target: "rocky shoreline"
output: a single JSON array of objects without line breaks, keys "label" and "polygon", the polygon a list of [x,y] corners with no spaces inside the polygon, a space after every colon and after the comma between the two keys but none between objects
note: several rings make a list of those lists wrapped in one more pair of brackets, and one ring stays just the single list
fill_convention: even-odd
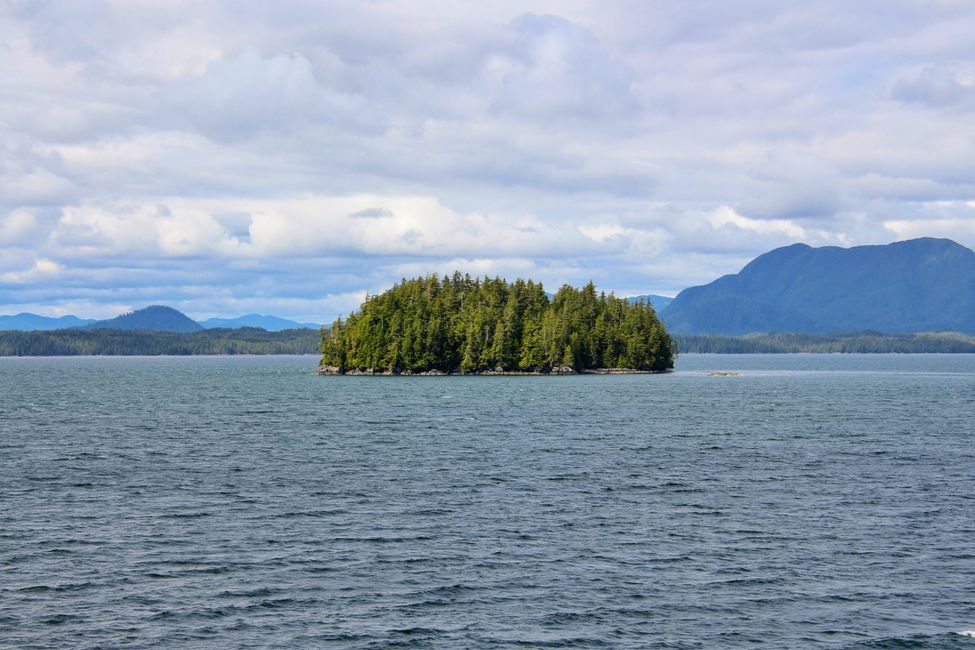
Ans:
[{"label": "rocky shoreline", "polygon": [[572,375],[585,374],[608,375],[658,374],[670,372],[670,369],[660,371],[635,369],[631,368],[602,368],[577,370],[568,366],[557,366],[545,371],[519,371],[505,370],[501,368],[469,372],[457,370],[449,372],[434,369],[425,371],[377,369],[349,369],[344,371],[336,366],[320,366],[315,374],[327,376],[453,376],[465,375],[470,376],[532,376],[555,375]]}]

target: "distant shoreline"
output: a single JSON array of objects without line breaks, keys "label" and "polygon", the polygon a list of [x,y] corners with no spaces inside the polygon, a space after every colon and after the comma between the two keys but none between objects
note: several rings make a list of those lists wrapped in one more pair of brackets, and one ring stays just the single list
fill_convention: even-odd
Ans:
[{"label": "distant shoreline", "polygon": [[[105,353],[95,354],[73,353],[35,354],[8,354],[0,353],[0,359],[63,358],[178,358],[201,357],[205,358],[228,357],[304,356],[320,358],[320,352],[247,352],[219,353]],[[873,356],[896,355],[936,355],[953,356],[969,354],[975,354],[975,350],[969,351],[946,352],[942,351],[878,352],[805,351],[741,352],[687,351],[679,353],[677,357],[703,355],[732,356],[756,355],[773,357],[793,355],[840,356],[866,355]],[[360,372],[339,373],[339,376],[542,376],[560,376],[552,373],[516,371],[489,371],[460,373],[423,373],[419,372],[394,374],[383,371],[369,373]],[[586,375],[614,375],[665,374],[678,369],[659,371],[595,369],[565,374]]]},{"label": "distant shoreline", "polygon": [[319,354],[319,332],[311,329],[301,329],[272,332],[257,328],[226,329],[222,328],[185,333],[151,330],[71,329],[26,332],[14,331],[0,331],[0,357],[89,356],[221,356],[287,354]]},{"label": "distant shoreline", "polygon": [[916,353],[975,353],[975,336],[954,332],[930,332],[903,334],[888,334],[876,332],[858,332],[833,334],[773,333],[750,334],[739,336],[717,335],[697,335],[673,334],[679,353],[750,354],[827,353],[857,353],[872,354],[895,353],[905,354]]},{"label": "distant shoreline", "polygon": [[[310,329],[270,332],[254,328],[237,329],[213,329],[190,333],[180,333],[146,330],[92,330],[70,329],[32,332],[0,331],[0,357],[109,356],[200,356],[321,355],[319,331]],[[887,354],[975,354],[975,336],[954,332],[940,332],[905,334],[885,334],[873,332],[825,335],[792,333],[753,334],[741,336],[673,334],[679,354],[709,353],[714,354]],[[629,374],[648,372],[625,369],[597,369],[594,374]],[[487,370],[479,374],[498,374],[497,370]],[[506,371],[513,375],[526,373],[522,371]]]}]

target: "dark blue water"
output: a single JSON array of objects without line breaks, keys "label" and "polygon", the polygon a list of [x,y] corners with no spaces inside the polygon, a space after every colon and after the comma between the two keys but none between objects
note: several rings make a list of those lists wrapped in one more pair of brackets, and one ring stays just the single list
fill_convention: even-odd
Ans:
[{"label": "dark blue water", "polygon": [[[975,360],[970,356],[696,356],[682,357],[677,372],[664,376],[405,378],[314,377],[312,357],[0,359],[0,647],[70,648],[523,647],[724,648],[975,648],[975,594]],[[742,371],[738,377],[708,377],[711,369]]]}]

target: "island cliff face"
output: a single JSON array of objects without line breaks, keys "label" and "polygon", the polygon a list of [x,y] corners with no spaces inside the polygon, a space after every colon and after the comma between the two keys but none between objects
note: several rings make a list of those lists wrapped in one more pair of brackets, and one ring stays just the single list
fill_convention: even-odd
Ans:
[{"label": "island cliff face", "polygon": [[660,372],[673,368],[676,347],[648,302],[629,303],[626,299],[599,293],[591,283],[580,289],[563,286],[550,301],[541,284],[519,279],[512,283],[496,278],[477,279],[456,273],[449,277],[430,276],[403,281],[381,295],[369,297],[347,320],[339,319],[322,333],[322,374],[570,374],[578,372],[622,373],[627,372]]}]

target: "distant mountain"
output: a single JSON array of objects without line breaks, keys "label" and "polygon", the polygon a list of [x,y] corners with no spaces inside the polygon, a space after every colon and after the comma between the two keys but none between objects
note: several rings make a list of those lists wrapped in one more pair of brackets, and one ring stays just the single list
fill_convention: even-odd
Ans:
[{"label": "distant mountain", "polygon": [[321,325],[313,323],[301,323],[291,320],[269,315],[250,314],[231,319],[225,318],[212,318],[199,322],[205,329],[226,328],[234,329],[244,327],[254,327],[261,328],[270,332],[304,328],[319,329]]},{"label": "distant mountain", "polygon": [[643,295],[631,296],[627,297],[627,300],[632,303],[638,302],[642,300],[651,302],[650,303],[658,313],[664,310],[675,298],[652,294],[645,294]]},{"label": "distant mountain", "polygon": [[172,332],[192,332],[204,329],[201,325],[181,312],[168,306],[154,305],[118,316],[111,319],[97,321],[84,326],[85,329],[153,330]]},{"label": "distant mountain", "polygon": [[82,326],[94,322],[93,320],[84,320],[72,315],[68,315],[60,317],[47,317],[25,312],[14,315],[0,316],[0,331],[43,331],[76,327]]},{"label": "distant mountain", "polygon": [[319,329],[321,325],[317,323],[304,323],[269,315],[250,314],[230,319],[212,318],[197,324],[179,311],[165,306],[152,306],[110,319],[102,320],[82,319],[72,315],[55,318],[28,313],[0,316],[0,331],[44,331],[80,327],[106,329],[144,329],[175,332],[190,332],[202,329],[215,329],[219,328],[236,329],[250,327],[261,328],[271,333],[291,329]]},{"label": "distant mountain", "polygon": [[950,240],[922,238],[885,245],[847,248],[831,247],[813,248],[802,243],[784,247],[759,256],[736,274],[724,276],[707,285],[687,288],[660,314],[670,331],[681,334],[718,334],[737,335],[753,332],[788,332],[821,333],[871,330],[890,333],[904,333],[949,330],[975,334],[975,252]]}]

